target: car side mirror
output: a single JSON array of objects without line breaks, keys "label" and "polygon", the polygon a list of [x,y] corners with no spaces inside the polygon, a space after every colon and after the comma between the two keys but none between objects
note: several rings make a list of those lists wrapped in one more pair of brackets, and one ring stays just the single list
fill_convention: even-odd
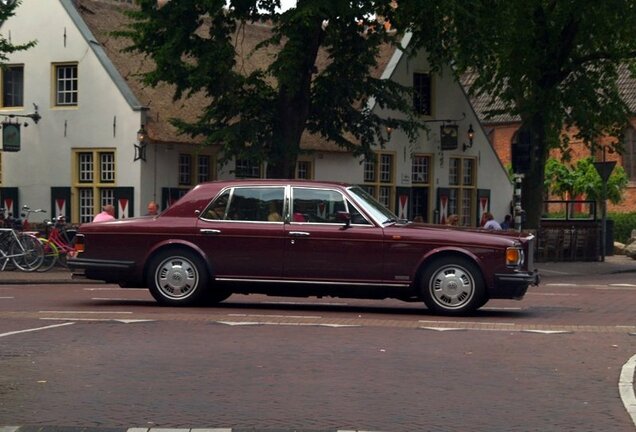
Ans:
[{"label": "car side mirror", "polygon": [[345,224],[345,228],[349,227],[351,223],[351,215],[349,212],[343,211],[340,211],[336,212],[336,220]]}]

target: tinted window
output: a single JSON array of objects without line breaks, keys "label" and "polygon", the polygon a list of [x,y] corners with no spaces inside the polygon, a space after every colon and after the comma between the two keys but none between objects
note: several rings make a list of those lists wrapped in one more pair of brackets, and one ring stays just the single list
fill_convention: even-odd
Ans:
[{"label": "tinted window", "polygon": [[231,196],[227,212],[226,219],[230,220],[247,221],[262,221],[279,222],[283,220],[282,216],[283,212],[284,192],[284,187],[248,187],[244,188],[235,188]]},{"label": "tinted window", "polygon": [[337,220],[336,215],[338,211],[347,211],[343,197],[339,192],[331,190],[300,188],[294,188],[292,195],[293,200],[292,205],[292,221],[297,222],[337,223],[339,224],[343,222]]},{"label": "tinted window", "polygon": [[230,191],[226,191],[210,204],[207,209],[203,212],[201,217],[205,219],[220,220],[224,220],[227,210],[227,205],[229,201]]}]

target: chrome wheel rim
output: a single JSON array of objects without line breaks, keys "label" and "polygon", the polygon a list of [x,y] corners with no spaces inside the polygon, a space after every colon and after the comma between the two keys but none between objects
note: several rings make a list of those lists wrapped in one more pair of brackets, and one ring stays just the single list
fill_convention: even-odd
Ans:
[{"label": "chrome wheel rim", "polygon": [[430,286],[430,290],[432,297],[436,304],[446,309],[457,309],[463,307],[471,301],[475,292],[475,282],[470,272],[460,266],[454,265],[449,265],[438,269],[431,279]]},{"label": "chrome wheel rim", "polygon": [[185,257],[170,257],[162,261],[155,272],[155,279],[156,285],[162,295],[171,299],[182,300],[187,298],[195,292],[199,282],[199,274],[195,264],[186,258]]}]

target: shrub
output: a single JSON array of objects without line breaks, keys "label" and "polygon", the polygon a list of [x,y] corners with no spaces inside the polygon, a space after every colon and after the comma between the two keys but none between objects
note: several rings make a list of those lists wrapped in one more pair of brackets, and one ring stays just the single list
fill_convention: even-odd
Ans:
[{"label": "shrub", "polygon": [[620,213],[608,212],[607,217],[608,219],[612,219],[614,222],[614,240],[622,243],[626,243],[629,239],[631,235],[632,230],[636,228],[636,212],[626,213]]}]

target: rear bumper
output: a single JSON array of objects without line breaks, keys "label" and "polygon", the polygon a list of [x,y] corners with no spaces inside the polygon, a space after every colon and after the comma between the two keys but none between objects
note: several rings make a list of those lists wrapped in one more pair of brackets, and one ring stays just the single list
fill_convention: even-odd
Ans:
[{"label": "rear bumper", "polygon": [[119,283],[119,282],[130,279],[135,267],[135,261],[113,260],[90,259],[82,258],[69,258],[67,262],[68,266],[72,270],[72,279],[84,279],[99,280],[107,282]]},{"label": "rear bumper", "polygon": [[539,271],[535,269],[535,271],[510,273],[502,273],[494,275],[495,287],[489,298],[498,298],[519,299],[523,297],[530,285],[538,285],[540,281]]}]

